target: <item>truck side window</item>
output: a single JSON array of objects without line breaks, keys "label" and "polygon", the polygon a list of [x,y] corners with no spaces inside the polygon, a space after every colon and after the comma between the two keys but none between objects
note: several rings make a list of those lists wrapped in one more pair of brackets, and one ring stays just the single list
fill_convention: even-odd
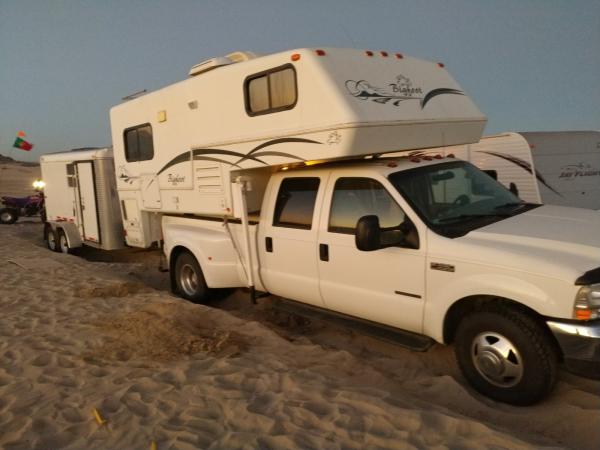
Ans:
[{"label": "truck side window", "polygon": [[328,232],[351,234],[355,232],[356,224],[361,217],[367,215],[375,215],[379,217],[380,225],[382,229],[399,227],[405,221],[405,214],[386,190],[378,181],[367,178],[341,178],[336,181],[334,189],[328,228]]},{"label": "truck side window", "polygon": [[127,162],[132,162],[149,160],[153,159],[154,154],[152,128],[150,124],[142,125],[127,129],[124,132],[125,155]]},{"label": "truck side window", "polygon": [[296,104],[297,96],[296,73],[292,65],[287,65],[252,75],[246,79],[244,88],[246,108],[247,113],[252,116],[276,112],[293,108]]},{"label": "truck side window", "polygon": [[273,226],[276,226],[311,230],[314,209],[318,190],[320,182],[320,178],[314,178],[294,177],[283,180],[279,189],[274,213]]}]

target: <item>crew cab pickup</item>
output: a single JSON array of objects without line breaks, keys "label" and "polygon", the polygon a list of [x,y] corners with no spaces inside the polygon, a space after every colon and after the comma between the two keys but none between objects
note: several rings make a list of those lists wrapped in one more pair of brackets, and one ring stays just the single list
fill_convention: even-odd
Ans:
[{"label": "crew cab pickup", "polygon": [[[165,254],[169,261],[174,291],[189,300],[204,301],[215,288],[246,286],[251,278],[256,289],[323,309],[432,338],[440,344],[454,344],[458,363],[466,379],[480,392],[496,400],[521,405],[534,403],[550,393],[556,381],[559,361],[588,374],[600,367],[600,214],[590,210],[525,203],[486,174],[469,163],[450,157],[425,157],[375,158],[323,164],[272,173],[265,184],[261,211],[250,214],[246,231],[243,223],[196,216],[162,216]],[[239,181],[251,193],[252,173]],[[245,241],[251,258],[245,259]]]}]

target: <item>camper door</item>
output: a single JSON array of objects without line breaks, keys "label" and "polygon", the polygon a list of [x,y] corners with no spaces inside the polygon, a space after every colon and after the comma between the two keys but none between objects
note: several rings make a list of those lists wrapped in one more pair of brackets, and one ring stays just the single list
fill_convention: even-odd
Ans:
[{"label": "camper door", "polygon": [[80,223],[81,233],[84,240],[99,243],[100,239],[98,221],[98,216],[95,186],[95,178],[93,164],[90,160],[86,162],[80,162],[76,163],[78,182],[78,215],[81,219]]}]

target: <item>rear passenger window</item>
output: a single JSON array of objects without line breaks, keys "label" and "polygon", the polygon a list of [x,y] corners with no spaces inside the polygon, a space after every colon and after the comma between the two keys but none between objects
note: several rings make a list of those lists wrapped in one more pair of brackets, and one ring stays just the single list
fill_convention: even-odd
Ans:
[{"label": "rear passenger window", "polygon": [[277,198],[273,222],[274,226],[304,229],[308,230],[311,229],[313,216],[317,194],[320,182],[320,178],[289,178],[282,181]]},{"label": "rear passenger window", "polygon": [[132,162],[149,160],[153,159],[154,152],[153,143],[152,129],[150,124],[146,124],[125,130],[124,134],[125,154],[127,162]]},{"label": "rear passenger window", "polygon": [[251,116],[275,112],[293,108],[297,101],[296,73],[292,65],[287,65],[250,76],[246,81],[245,86],[245,92],[246,110]]}]

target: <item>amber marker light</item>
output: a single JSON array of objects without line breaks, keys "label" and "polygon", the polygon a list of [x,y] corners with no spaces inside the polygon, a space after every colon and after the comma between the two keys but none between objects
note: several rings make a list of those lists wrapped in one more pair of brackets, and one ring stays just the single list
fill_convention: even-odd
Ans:
[{"label": "amber marker light", "polygon": [[319,56],[325,56],[326,54],[326,52],[325,51],[321,49],[317,49],[316,51],[315,49],[315,53]]},{"label": "amber marker light", "polygon": [[298,53],[296,53],[291,55],[291,61],[296,61],[300,60],[301,55]]}]

